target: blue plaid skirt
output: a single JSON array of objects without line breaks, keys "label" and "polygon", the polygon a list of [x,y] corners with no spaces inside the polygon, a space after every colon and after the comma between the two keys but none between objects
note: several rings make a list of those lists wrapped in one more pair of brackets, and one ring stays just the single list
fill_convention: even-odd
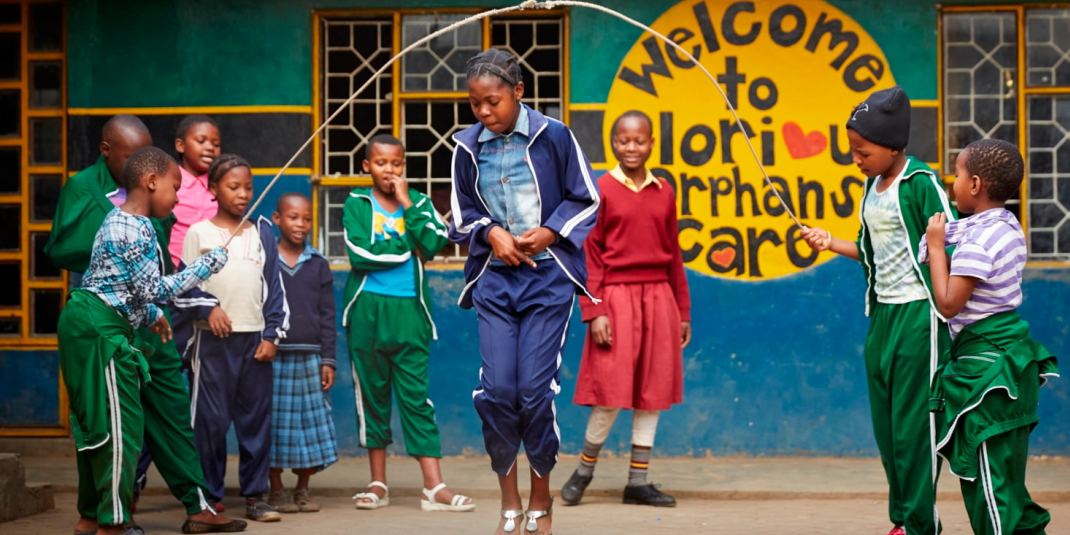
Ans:
[{"label": "blue plaid skirt", "polygon": [[337,461],[337,446],[331,406],[327,392],[322,391],[320,375],[321,360],[320,355],[312,353],[279,351],[273,362],[273,378],[272,433],[270,466],[274,468],[323,468]]}]

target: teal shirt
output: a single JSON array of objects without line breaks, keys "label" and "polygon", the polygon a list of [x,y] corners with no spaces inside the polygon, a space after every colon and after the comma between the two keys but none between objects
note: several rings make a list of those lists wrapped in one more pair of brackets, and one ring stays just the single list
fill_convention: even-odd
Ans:
[{"label": "teal shirt", "polygon": [[[405,262],[388,269],[368,272],[363,291],[391,297],[413,298],[417,296],[414,275],[413,259],[411,255]],[[372,234],[375,241],[386,240],[404,240],[406,232],[404,217],[404,209],[400,208],[393,212],[386,211],[378,202],[372,194],[373,222]]]}]

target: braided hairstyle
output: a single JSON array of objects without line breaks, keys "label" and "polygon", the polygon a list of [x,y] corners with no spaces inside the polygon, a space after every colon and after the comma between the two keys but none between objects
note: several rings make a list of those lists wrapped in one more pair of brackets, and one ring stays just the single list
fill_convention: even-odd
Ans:
[{"label": "braided hairstyle", "polygon": [[989,197],[995,201],[1005,201],[1013,197],[1018,193],[1024,174],[1024,162],[1017,148],[1012,144],[1002,140],[992,139],[983,139],[969,144],[964,150],[966,154],[965,161],[965,167],[968,174],[978,176],[987,186]]},{"label": "braided hairstyle", "polygon": [[239,156],[234,154],[220,154],[212,163],[208,171],[208,183],[210,186],[218,184],[222,177],[232,170],[237,167],[245,167],[251,172],[251,166],[246,160]]},{"label": "braided hairstyle", "polygon": [[485,76],[495,76],[512,88],[523,82],[521,69],[515,55],[505,50],[497,48],[491,48],[469,59],[466,66],[468,80]]}]

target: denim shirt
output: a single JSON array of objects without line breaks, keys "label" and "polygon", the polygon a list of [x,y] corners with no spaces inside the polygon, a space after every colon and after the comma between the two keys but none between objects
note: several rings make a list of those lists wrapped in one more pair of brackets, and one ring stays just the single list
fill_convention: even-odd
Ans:
[{"label": "denim shirt", "polygon": [[[508,134],[502,135],[485,128],[478,137],[480,148],[477,160],[479,173],[478,190],[493,218],[501,222],[503,228],[518,237],[527,231],[541,226],[541,208],[535,180],[527,161],[527,146],[530,139],[527,107],[521,107],[514,129]],[[550,254],[545,251],[532,258],[538,260],[548,258]]]}]

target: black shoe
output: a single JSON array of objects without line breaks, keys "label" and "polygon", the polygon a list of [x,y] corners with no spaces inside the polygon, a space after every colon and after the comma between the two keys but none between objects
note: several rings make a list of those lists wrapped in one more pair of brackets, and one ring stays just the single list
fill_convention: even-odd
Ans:
[{"label": "black shoe", "polygon": [[580,475],[578,471],[574,471],[568,480],[562,488],[561,493],[561,497],[564,504],[570,506],[579,504],[587,487],[593,479],[593,475],[585,476]]},{"label": "black shoe", "polygon": [[662,492],[653,484],[648,484],[639,486],[626,486],[623,495],[623,503],[627,504],[648,505],[658,507],[676,507],[676,502],[675,498]]},{"label": "black shoe", "polygon": [[235,519],[225,524],[211,524],[192,520],[187,518],[181,528],[182,533],[187,534],[196,534],[226,532],[240,532],[245,531],[247,525],[244,521]]}]

